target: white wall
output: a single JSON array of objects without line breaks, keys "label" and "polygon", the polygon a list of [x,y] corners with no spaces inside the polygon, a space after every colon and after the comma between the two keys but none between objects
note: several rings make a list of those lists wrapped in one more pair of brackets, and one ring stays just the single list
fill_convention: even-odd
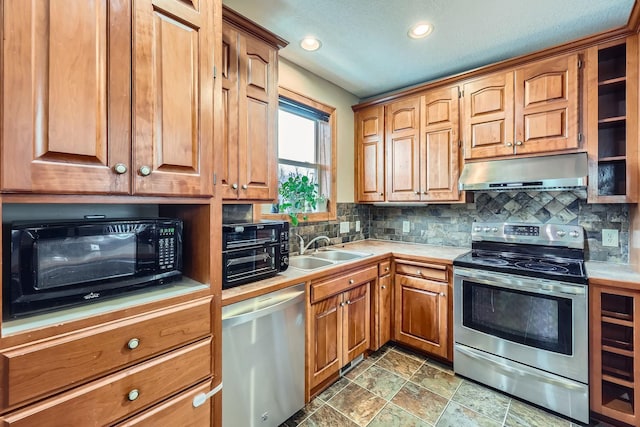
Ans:
[{"label": "white wall", "polygon": [[359,102],[359,98],[343,89],[300,67],[280,57],[279,62],[279,86],[288,89],[325,104],[336,108],[337,134],[337,202],[354,202],[354,127],[353,112],[350,107]]}]

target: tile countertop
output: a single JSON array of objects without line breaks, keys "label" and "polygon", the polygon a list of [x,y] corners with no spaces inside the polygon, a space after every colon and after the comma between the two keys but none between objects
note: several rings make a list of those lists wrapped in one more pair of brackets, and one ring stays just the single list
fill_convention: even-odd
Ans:
[{"label": "tile countertop", "polygon": [[585,264],[588,278],[591,280],[599,281],[600,280],[605,281],[617,286],[631,289],[640,290],[640,268],[636,265],[621,264],[605,262],[587,261]]},{"label": "tile countertop", "polygon": [[349,243],[331,246],[331,248],[371,253],[371,256],[341,263],[310,271],[306,271],[290,268],[274,277],[228,289],[222,290],[222,306],[227,305],[317,278],[342,271],[352,266],[365,265],[380,261],[391,256],[398,257],[409,256],[413,259],[428,262],[439,262],[450,263],[458,256],[469,251],[469,248],[464,248],[445,246],[439,246],[405,243],[369,239]]}]

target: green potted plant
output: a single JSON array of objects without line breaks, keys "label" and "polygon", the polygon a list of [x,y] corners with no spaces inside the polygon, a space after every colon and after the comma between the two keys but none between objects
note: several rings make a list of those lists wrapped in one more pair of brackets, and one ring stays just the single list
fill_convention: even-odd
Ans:
[{"label": "green potted plant", "polygon": [[[314,182],[306,175],[295,174],[291,174],[288,179],[281,183],[279,189],[279,193],[283,199],[279,206],[280,212],[285,212],[289,214],[292,226],[297,226],[299,222],[298,215],[308,209],[312,210],[316,210],[316,201],[318,198],[318,184]],[[307,216],[303,215],[302,219],[306,220]]]}]

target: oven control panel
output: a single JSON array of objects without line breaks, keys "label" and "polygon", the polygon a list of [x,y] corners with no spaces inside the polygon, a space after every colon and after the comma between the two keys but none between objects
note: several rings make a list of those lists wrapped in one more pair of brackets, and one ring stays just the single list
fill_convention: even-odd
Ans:
[{"label": "oven control panel", "polygon": [[584,247],[584,229],[580,226],[560,224],[537,224],[515,223],[486,223],[474,222],[472,226],[472,241],[489,241],[502,242],[521,243],[582,248]]}]

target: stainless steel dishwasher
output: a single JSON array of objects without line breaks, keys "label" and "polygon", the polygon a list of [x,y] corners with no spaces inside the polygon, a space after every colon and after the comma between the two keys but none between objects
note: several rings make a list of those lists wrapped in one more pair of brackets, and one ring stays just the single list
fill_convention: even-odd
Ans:
[{"label": "stainless steel dishwasher", "polygon": [[305,308],[305,283],[223,307],[222,312],[222,366],[224,386],[222,394],[222,419],[224,427],[278,426],[304,406]]}]

